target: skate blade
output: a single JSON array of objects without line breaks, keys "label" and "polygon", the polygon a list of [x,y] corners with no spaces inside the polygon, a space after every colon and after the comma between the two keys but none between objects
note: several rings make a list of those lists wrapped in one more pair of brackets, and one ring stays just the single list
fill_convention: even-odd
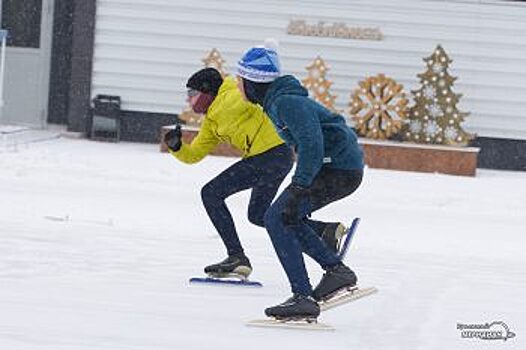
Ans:
[{"label": "skate blade", "polygon": [[204,277],[193,277],[188,281],[192,284],[198,284],[221,285],[243,286],[252,287],[263,287],[262,283],[257,281],[252,281],[245,279],[232,279],[226,278]]},{"label": "skate blade", "polygon": [[268,318],[266,319],[261,319],[248,321],[245,325],[252,327],[275,328],[297,329],[302,330],[330,331],[336,330],[331,326],[327,324],[319,322],[315,319],[300,319],[296,318],[292,319],[282,319]]},{"label": "skate blade", "polygon": [[233,279],[241,281],[248,281],[248,277],[244,275],[236,273],[209,273],[207,274],[210,278],[217,279]]},{"label": "skate blade", "polygon": [[378,292],[378,289],[375,287],[367,287],[365,288],[354,287],[350,288],[346,288],[338,291],[334,293],[326,299],[318,302],[321,311],[325,311],[341,305],[347,303],[351,302]]}]

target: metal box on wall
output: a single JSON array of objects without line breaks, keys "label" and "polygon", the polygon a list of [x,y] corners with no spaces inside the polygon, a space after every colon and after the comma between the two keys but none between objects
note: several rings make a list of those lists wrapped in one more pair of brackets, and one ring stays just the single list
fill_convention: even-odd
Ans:
[{"label": "metal box on wall", "polygon": [[89,137],[92,139],[101,141],[120,142],[120,132],[121,100],[120,96],[104,95],[97,95],[93,100],[93,105],[91,113],[91,120],[90,133]]}]

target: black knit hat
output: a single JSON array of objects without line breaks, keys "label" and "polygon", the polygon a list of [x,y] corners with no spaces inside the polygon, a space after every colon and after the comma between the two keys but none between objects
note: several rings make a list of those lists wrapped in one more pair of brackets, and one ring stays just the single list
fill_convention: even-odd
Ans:
[{"label": "black knit hat", "polygon": [[185,87],[197,90],[203,93],[208,93],[216,96],[223,81],[223,79],[221,75],[217,69],[209,67],[200,70],[195,73],[189,78]]}]

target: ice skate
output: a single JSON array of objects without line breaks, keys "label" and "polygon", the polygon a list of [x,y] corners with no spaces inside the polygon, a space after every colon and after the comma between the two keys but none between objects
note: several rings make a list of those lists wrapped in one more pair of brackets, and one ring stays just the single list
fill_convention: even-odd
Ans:
[{"label": "ice skate", "polygon": [[342,240],[345,234],[348,232],[346,227],[341,223],[328,223],[325,227],[321,237],[327,245],[333,252],[338,253],[340,250]]},{"label": "ice skate", "polygon": [[331,297],[336,292],[340,290],[351,290],[356,287],[357,278],[354,272],[348,267],[342,263],[340,263],[326,270],[321,280],[315,288],[313,292],[313,296],[316,301],[324,301]]},{"label": "ice skate", "polygon": [[261,287],[263,286],[261,282],[248,280],[248,277],[252,271],[252,268],[248,258],[244,255],[237,255],[233,256],[230,256],[219,263],[207,266],[204,270],[208,277],[194,277],[190,278],[190,283],[195,284],[224,285],[244,286],[253,287]]},{"label": "ice skate", "polygon": [[315,322],[320,313],[320,309],[317,302],[312,297],[295,294],[294,295],[281,304],[265,309],[265,313],[267,316],[277,320],[288,321],[303,321],[309,323]]},{"label": "ice skate", "polygon": [[314,290],[313,295],[318,302],[321,311],[325,311],[332,308],[358,299],[375,293],[378,291],[375,287],[359,288],[356,286],[357,278],[353,271],[344,264],[340,263],[326,271],[321,280]]},{"label": "ice skate", "polygon": [[236,278],[242,280],[246,280],[252,271],[252,268],[249,259],[244,255],[233,255],[228,257],[224,260],[216,264],[211,265],[207,266],[204,270],[206,274],[213,278]]},{"label": "ice skate", "polygon": [[247,322],[247,326],[260,327],[272,327],[298,329],[309,330],[334,330],[333,326],[318,322],[317,318],[320,313],[320,309],[317,303],[312,297],[295,294],[294,295],[281,304],[265,309],[265,314],[269,317],[265,319],[254,320]]}]

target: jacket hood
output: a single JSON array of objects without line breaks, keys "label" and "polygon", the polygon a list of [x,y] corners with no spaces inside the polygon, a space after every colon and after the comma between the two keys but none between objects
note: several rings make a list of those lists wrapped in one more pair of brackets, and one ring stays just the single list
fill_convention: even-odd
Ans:
[{"label": "jacket hood", "polygon": [[280,77],[274,81],[267,92],[263,105],[266,111],[275,100],[275,99],[283,95],[289,95],[308,96],[308,92],[301,84],[299,80],[289,74],[284,76]]},{"label": "jacket hood", "polygon": [[219,113],[230,113],[239,114],[243,112],[246,107],[243,103],[240,92],[237,87],[237,82],[231,77],[226,77],[220,87],[217,95],[207,111],[206,117],[209,119],[215,119],[218,112]]}]

